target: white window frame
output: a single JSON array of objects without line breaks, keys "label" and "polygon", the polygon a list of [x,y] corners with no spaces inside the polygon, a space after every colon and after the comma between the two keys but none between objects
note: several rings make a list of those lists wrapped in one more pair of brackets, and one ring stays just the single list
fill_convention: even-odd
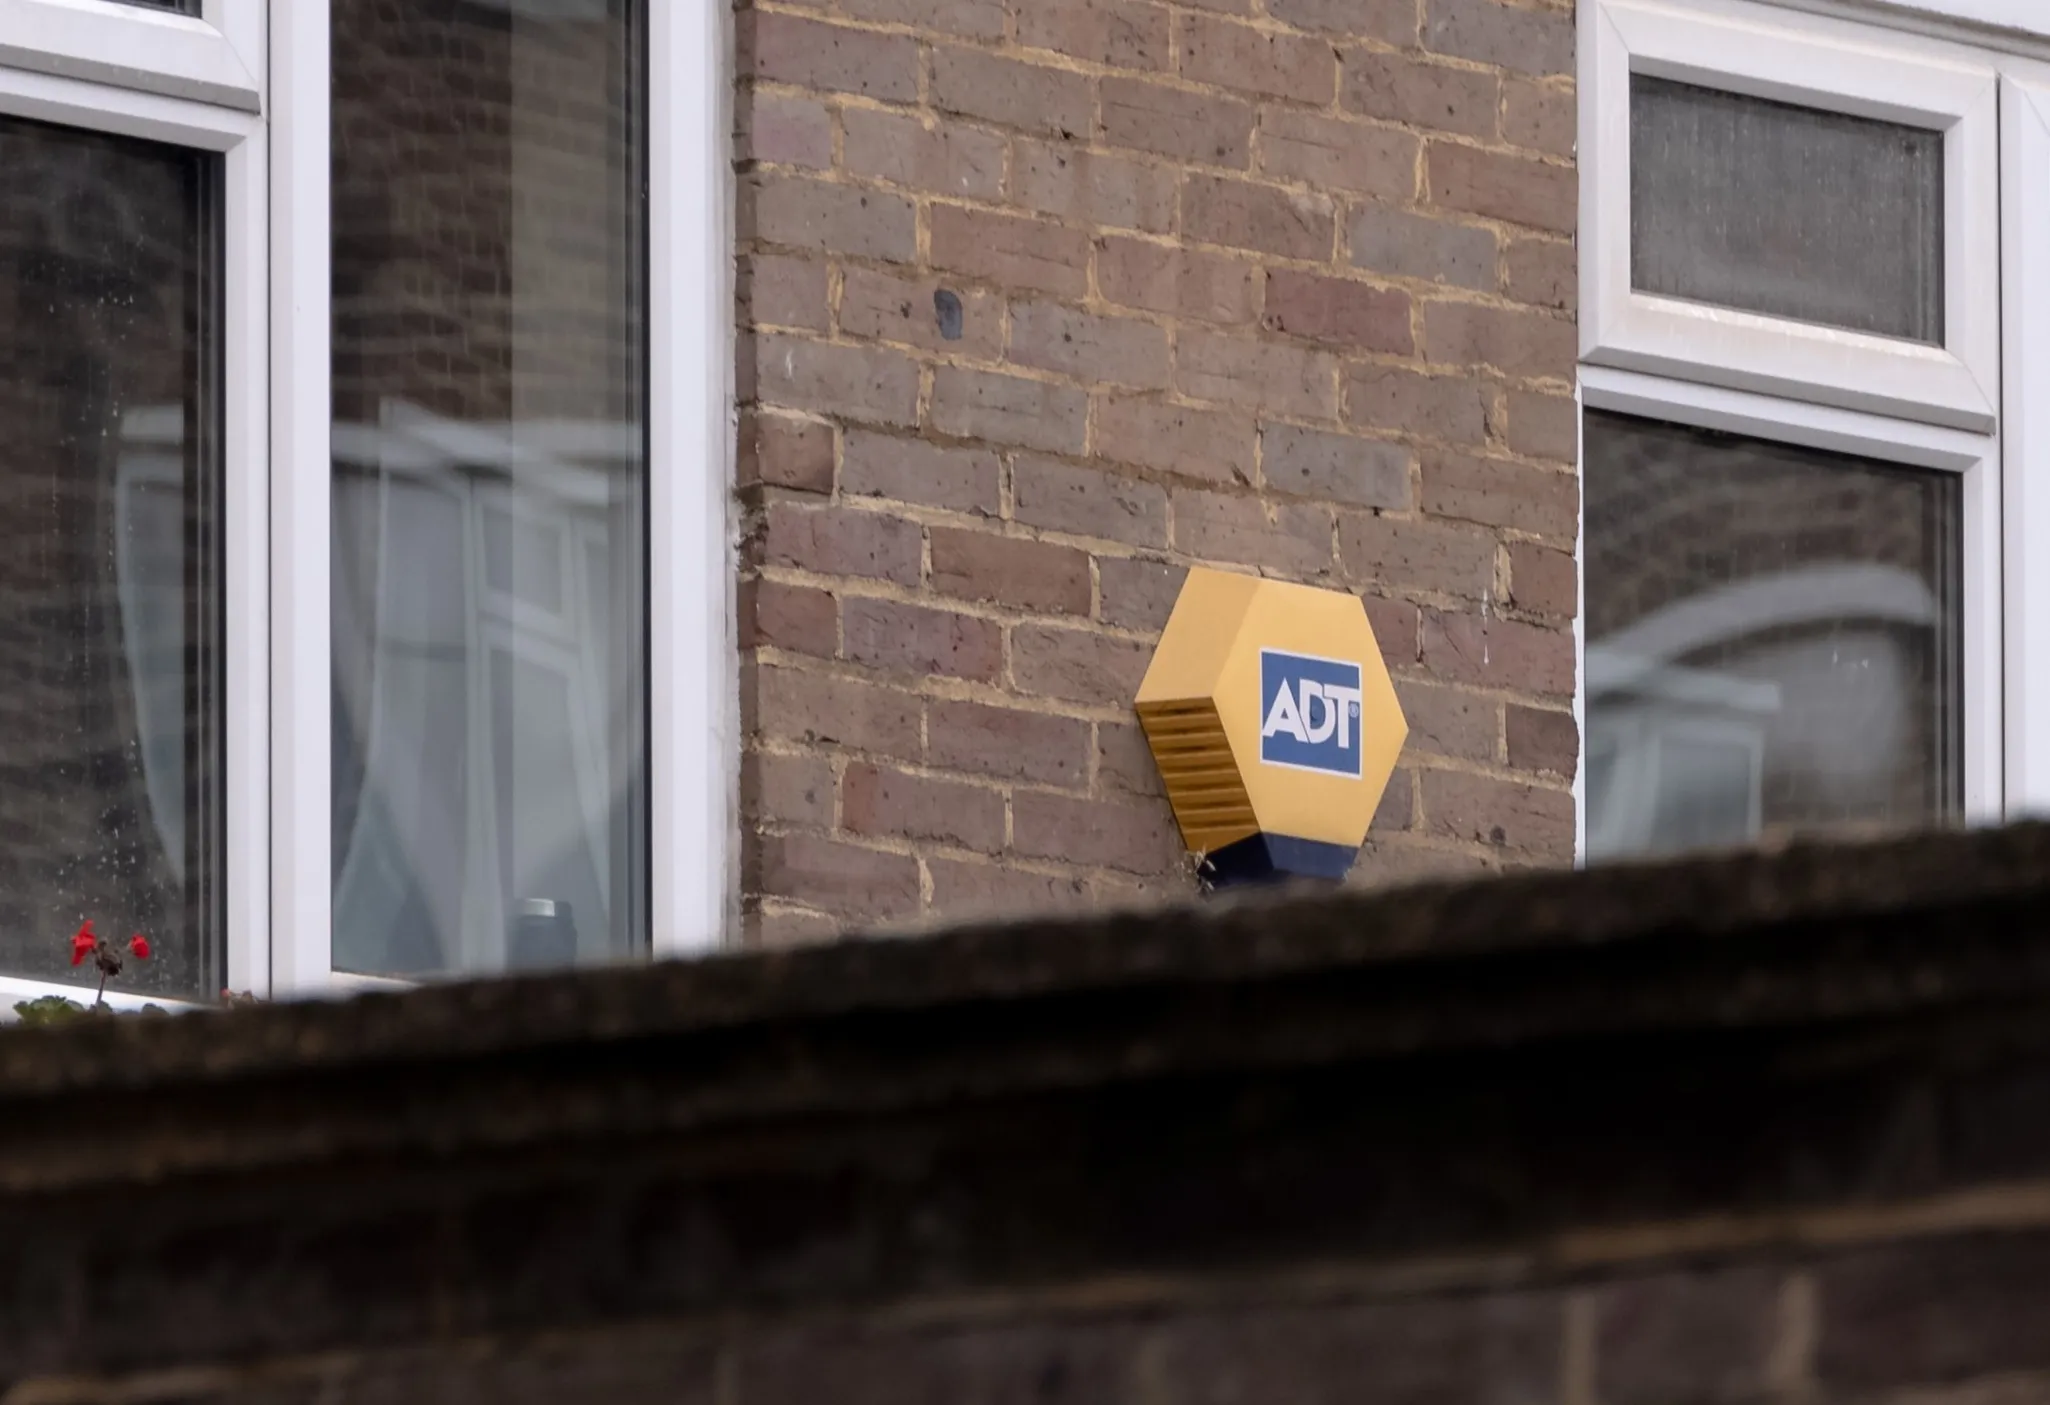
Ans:
[{"label": "white window frame", "polygon": [[203,0],[201,15],[195,17],[105,0],[0,0],[0,66],[221,106],[252,113],[261,112],[264,26],[263,0]]},{"label": "white window frame", "polygon": [[2050,816],[2050,708],[2050,550],[2050,383],[2050,223],[2050,191],[2041,173],[2050,170],[2050,66],[2009,59],[2002,64],[2003,189],[2002,193],[2005,396],[2003,424],[2008,470],[2006,493],[2007,588],[2014,603],[2007,620],[2005,678],[2008,715],[2008,814]]},{"label": "white window frame", "polygon": [[[1734,0],[1689,0],[1685,8],[1649,0],[1583,0],[1580,7],[1582,360],[1590,364],[1650,372],[1983,432],[1997,422],[2000,365],[1997,74],[1992,58],[1958,46]],[[1630,78],[1634,72],[1944,132],[1945,182],[1945,343],[1940,347],[1639,292],[1631,287]]]}]

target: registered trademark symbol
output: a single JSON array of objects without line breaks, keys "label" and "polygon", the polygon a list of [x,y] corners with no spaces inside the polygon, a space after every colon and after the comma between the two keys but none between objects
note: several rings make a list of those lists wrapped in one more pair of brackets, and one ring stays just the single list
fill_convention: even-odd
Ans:
[{"label": "registered trademark symbol", "polygon": [[1351,717],[1356,718],[1360,716],[1361,712],[1359,704],[1354,703],[1349,705],[1348,711]]}]

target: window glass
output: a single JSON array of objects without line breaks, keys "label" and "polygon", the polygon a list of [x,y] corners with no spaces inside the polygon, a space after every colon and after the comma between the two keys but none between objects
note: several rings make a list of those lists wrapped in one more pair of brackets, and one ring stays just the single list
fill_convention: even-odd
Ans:
[{"label": "window glass", "polygon": [[1957,475],[1912,470],[1590,411],[1584,440],[1588,853],[1594,858],[1741,843],[1788,831],[1903,827],[1952,819],[1961,810],[1961,480]]},{"label": "window glass", "polygon": [[1636,74],[1630,83],[1632,285],[1639,290],[1933,344],[1944,340],[1944,167],[1942,133],[1760,99]]},{"label": "window glass", "polygon": [[116,944],[141,930],[155,953],[122,976],[123,990],[180,997],[209,997],[222,987],[222,710],[218,261],[218,157],[3,117],[0,121],[0,417],[0,720],[0,968],[10,975],[76,981],[64,937],[87,917]]},{"label": "window glass", "polygon": [[333,0],[333,291],[334,965],[346,971],[403,976],[568,964],[646,948],[646,526],[642,10],[633,0]]}]

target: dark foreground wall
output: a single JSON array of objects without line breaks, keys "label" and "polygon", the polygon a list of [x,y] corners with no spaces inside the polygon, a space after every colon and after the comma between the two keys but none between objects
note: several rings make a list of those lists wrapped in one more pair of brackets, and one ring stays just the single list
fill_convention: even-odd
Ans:
[{"label": "dark foreground wall", "polygon": [[1691,1405],[1771,1399],[2016,1405],[2050,1398],[2050,830],[1872,848],[1000,930],[669,967],[0,1037],[0,1401],[303,1405],[425,1401],[718,1405],[1340,1405]]}]

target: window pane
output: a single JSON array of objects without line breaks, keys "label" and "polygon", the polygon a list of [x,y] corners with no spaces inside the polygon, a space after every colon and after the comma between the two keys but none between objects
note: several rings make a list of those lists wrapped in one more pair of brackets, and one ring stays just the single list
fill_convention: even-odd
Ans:
[{"label": "window pane", "polygon": [[1940,133],[1633,75],[1631,109],[1632,277],[1639,290],[1934,344],[1943,342],[1943,139]]},{"label": "window pane", "polygon": [[642,9],[632,0],[517,5],[504,0],[333,0],[334,731],[334,964],[359,973],[413,975],[593,961],[646,948],[644,315]]},{"label": "window pane", "polygon": [[1954,819],[1962,801],[1960,624],[1961,481],[1956,475],[1896,468],[1768,443],[1590,411],[1584,431],[1588,849],[1592,858],[1738,843],[1781,832],[1907,826]]},{"label": "window pane", "polygon": [[122,975],[122,990],[186,997],[209,997],[221,988],[221,628],[217,158],[147,143],[0,118],[0,402],[0,513],[8,543],[0,555],[0,969],[11,975],[78,981],[63,940],[84,917],[117,943],[142,930],[156,953]]}]

